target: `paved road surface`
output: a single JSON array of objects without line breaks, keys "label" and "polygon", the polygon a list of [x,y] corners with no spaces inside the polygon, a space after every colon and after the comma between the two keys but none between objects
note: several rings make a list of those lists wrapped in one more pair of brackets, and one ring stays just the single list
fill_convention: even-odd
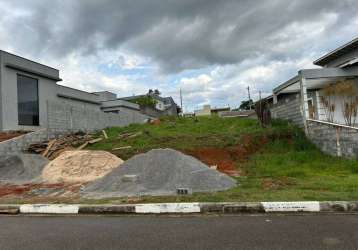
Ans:
[{"label": "paved road surface", "polygon": [[22,216],[12,217],[0,216],[0,249],[47,249],[174,249],[292,249],[358,249],[358,215],[312,215],[300,216],[266,215],[264,216],[227,216],[219,217],[215,216],[187,217],[110,217],[88,216],[66,217],[26,217]]}]

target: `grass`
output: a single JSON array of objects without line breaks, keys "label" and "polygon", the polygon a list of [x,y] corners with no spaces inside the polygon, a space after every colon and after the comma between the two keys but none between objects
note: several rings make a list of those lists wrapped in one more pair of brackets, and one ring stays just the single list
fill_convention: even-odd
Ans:
[{"label": "grass", "polygon": [[[200,193],[187,196],[165,197],[142,197],[134,202],[158,202],[199,201],[204,202],[217,201],[260,201],[285,200],[289,201],[296,200],[358,200],[358,160],[354,159],[349,160],[325,155],[306,139],[303,133],[299,128],[282,121],[274,121],[270,127],[262,129],[256,121],[248,119],[232,118],[222,119],[217,117],[189,118],[175,118],[167,117],[162,119],[159,125],[146,124],[142,125],[133,125],[122,128],[110,128],[106,130],[109,139],[91,146],[90,149],[107,150],[126,160],[136,154],[155,148],[172,148],[184,151],[205,148],[229,148],[242,144],[243,134],[251,138],[254,151],[249,153],[245,159],[235,159],[235,166],[241,170],[245,175],[236,178],[239,185],[235,188],[226,191],[213,193]],[[125,132],[139,132],[143,132],[140,136],[124,140],[118,139],[118,135]],[[109,202],[113,203],[130,202],[134,199],[114,199],[110,200],[99,200],[90,202],[104,203]],[[129,150],[111,151],[114,147],[131,146]],[[260,138],[266,138],[266,144],[261,143]]]}]

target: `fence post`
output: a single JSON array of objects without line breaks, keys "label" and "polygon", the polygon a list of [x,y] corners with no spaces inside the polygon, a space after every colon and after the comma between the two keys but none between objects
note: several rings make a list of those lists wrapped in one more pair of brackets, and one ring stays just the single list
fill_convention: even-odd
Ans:
[{"label": "fence post", "polygon": [[342,156],[340,141],[340,135],[341,129],[340,127],[336,127],[336,140],[337,152],[337,156],[340,157]]}]

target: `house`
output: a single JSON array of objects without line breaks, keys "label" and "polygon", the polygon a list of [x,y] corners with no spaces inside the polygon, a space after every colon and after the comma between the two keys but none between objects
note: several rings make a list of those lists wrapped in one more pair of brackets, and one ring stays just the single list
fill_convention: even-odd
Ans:
[{"label": "house", "polygon": [[106,91],[102,92],[91,93],[57,84],[63,80],[59,76],[59,70],[1,50],[0,51],[0,131],[15,130],[37,130],[42,128],[63,130],[70,129],[87,130],[98,129],[118,124],[119,125],[134,121],[140,122],[146,118],[140,113],[138,105],[121,100],[117,100],[115,94]]},{"label": "house", "polygon": [[296,76],[295,76],[273,89],[273,95],[265,99],[271,104],[270,110],[273,118],[287,119],[304,128],[307,135],[320,147],[325,151],[332,154],[352,156],[358,154],[358,137],[356,132],[358,101],[358,38],[357,38],[314,61],[315,65],[320,66],[320,68],[299,70]]},{"label": "house", "polygon": [[194,110],[195,116],[203,116],[218,115],[222,112],[226,112],[230,111],[230,107],[217,107],[211,108],[211,106],[209,105],[203,105],[203,107],[202,109]]},{"label": "house", "polygon": [[153,117],[168,116],[166,115],[173,116],[177,116],[178,114],[178,106],[175,102],[172,97],[161,97],[159,92],[150,92],[144,95],[135,95],[126,97],[122,97],[118,99],[123,100],[129,102],[135,102],[139,99],[144,98],[151,98],[155,102],[153,107],[149,105],[145,105],[145,104],[140,105],[140,109],[142,113]]}]

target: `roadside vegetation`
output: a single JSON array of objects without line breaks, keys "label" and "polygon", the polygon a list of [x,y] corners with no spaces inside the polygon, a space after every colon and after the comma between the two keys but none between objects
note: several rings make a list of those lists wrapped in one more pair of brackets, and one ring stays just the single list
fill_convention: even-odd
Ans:
[{"label": "roadside vegetation", "polygon": [[[205,117],[199,118],[179,118],[167,117],[154,124],[133,125],[122,128],[110,128],[106,130],[109,139],[100,142],[89,147],[89,149],[106,150],[125,160],[139,153],[143,153],[155,148],[173,148],[195,157],[208,164],[217,166],[218,170],[231,175],[237,180],[239,184],[236,188],[221,192],[211,193],[201,193],[187,196],[165,197],[145,197],[138,199],[123,199],[90,201],[99,203],[110,202],[114,203],[127,202],[158,202],[199,201],[203,202],[216,201],[248,201],[293,200],[358,200],[358,160],[341,159],[323,154],[311,143],[307,140],[301,129],[284,121],[274,121],[268,128],[261,128],[255,120],[236,118]],[[123,134],[132,135],[124,138]]]}]

